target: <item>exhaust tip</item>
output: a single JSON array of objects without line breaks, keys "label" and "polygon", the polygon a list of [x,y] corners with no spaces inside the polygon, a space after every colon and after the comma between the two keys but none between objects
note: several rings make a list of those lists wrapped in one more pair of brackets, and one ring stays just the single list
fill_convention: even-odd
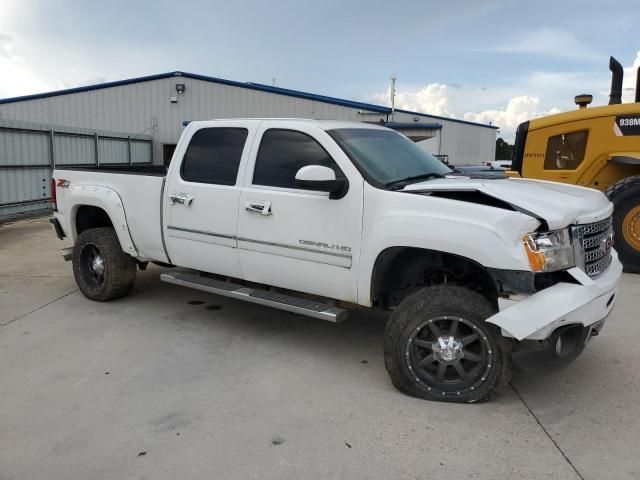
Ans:
[{"label": "exhaust tip", "polygon": [[612,73],[612,76],[609,105],[620,104],[622,103],[622,95],[623,73],[623,67],[615,58],[611,56],[609,64],[609,68]]},{"label": "exhaust tip", "polygon": [[636,79],[635,101],[635,103],[640,103],[640,67],[638,67]]},{"label": "exhaust tip", "polygon": [[584,328],[579,324],[571,324],[559,328],[553,333],[552,340],[552,344],[554,348],[556,356],[559,358],[566,358],[578,351],[578,353],[584,338]]}]

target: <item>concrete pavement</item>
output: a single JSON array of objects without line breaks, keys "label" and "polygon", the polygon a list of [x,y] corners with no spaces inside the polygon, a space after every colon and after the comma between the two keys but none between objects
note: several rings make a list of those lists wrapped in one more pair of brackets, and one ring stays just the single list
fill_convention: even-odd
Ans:
[{"label": "concrete pavement", "polygon": [[157,266],[140,273],[133,295],[104,305],[87,300],[77,291],[70,267],[58,253],[63,244],[54,237],[46,218],[0,226],[0,479],[237,479],[255,478],[410,479],[445,478],[574,479],[640,479],[640,347],[640,276],[625,276],[616,307],[601,334],[571,366],[544,375],[516,372],[511,389],[489,404],[459,405],[427,402],[402,395],[393,388],[382,365],[382,340],[386,316],[356,312],[348,322],[336,325],[161,283]]}]

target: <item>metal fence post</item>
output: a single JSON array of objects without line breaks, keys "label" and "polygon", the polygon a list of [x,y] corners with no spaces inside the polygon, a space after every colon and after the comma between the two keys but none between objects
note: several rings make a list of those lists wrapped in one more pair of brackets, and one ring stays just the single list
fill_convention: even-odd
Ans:
[{"label": "metal fence post", "polygon": [[51,129],[49,133],[50,133],[50,163],[52,171],[52,173],[55,167],[56,163],[55,154],[55,133],[54,129]]}]

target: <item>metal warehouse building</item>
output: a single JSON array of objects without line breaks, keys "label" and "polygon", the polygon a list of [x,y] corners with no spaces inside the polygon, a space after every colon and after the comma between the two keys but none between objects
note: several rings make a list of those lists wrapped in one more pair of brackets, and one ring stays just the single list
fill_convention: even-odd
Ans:
[{"label": "metal warehouse building", "polygon": [[432,153],[457,164],[474,164],[493,159],[495,154],[496,127],[409,111],[347,100],[254,83],[244,83],[182,72],[172,72],[163,74],[53,92],[0,100],[0,216],[12,213],[44,208],[49,194],[48,179],[53,165],[70,164],[143,163],[168,164],[185,121],[220,118],[265,117],[285,117],[346,120],[365,122],[384,123],[417,141]]}]

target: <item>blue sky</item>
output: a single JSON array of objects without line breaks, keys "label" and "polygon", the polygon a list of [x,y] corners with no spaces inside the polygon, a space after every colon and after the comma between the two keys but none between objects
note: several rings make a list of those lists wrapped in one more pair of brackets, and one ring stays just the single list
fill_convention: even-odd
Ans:
[{"label": "blue sky", "polygon": [[580,1],[530,2],[500,1],[291,1],[156,1],[1,0],[0,27],[0,98],[176,70],[180,70],[238,80],[266,83],[284,87],[388,105],[388,87],[390,74],[397,74],[398,103],[401,107],[499,125],[508,138],[518,123],[536,115],[573,108],[572,96],[584,92],[594,94],[596,104],[606,103],[610,79],[608,56],[615,55],[628,70],[625,96],[630,99],[635,73],[630,69],[640,67],[638,29],[640,18],[639,0],[602,3]]}]

